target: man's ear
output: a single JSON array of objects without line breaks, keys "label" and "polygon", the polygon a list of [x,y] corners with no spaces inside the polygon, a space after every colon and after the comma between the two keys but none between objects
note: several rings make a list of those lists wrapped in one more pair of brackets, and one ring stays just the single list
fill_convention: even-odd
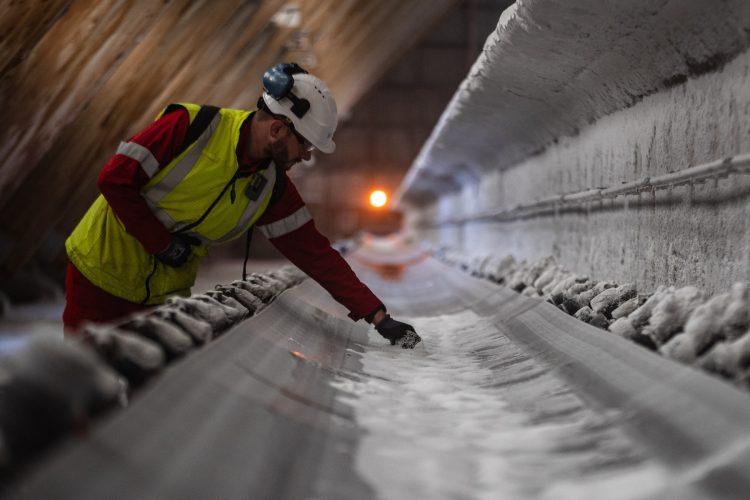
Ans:
[{"label": "man's ear", "polygon": [[273,120],[270,125],[269,130],[270,135],[273,139],[277,139],[281,134],[282,129],[284,128],[284,124],[279,120]]}]

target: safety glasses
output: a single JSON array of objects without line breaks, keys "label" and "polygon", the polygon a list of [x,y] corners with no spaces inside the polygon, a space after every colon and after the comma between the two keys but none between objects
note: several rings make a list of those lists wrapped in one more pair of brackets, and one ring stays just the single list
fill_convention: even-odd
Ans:
[{"label": "safety glasses", "polygon": [[312,152],[316,147],[309,141],[296,131],[296,130],[292,122],[285,117],[281,117],[281,121],[288,127],[295,136],[302,148],[306,151]]}]

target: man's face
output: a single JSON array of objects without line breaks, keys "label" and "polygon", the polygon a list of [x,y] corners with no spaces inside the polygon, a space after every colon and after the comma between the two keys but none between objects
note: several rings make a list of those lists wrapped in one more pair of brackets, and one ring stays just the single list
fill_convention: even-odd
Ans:
[{"label": "man's face", "polygon": [[308,151],[292,131],[290,127],[282,122],[278,122],[283,125],[274,141],[270,143],[270,155],[273,162],[281,168],[287,171],[294,165],[303,160],[310,160],[312,151]]}]

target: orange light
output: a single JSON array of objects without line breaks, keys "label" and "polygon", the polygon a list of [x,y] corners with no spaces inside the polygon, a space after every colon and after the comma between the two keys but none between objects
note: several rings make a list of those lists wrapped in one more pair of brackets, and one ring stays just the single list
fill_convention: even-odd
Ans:
[{"label": "orange light", "polygon": [[374,207],[379,208],[384,206],[387,202],[387,196],[385,192],[381,190],[374,190],[370,195],[370,204]]}]

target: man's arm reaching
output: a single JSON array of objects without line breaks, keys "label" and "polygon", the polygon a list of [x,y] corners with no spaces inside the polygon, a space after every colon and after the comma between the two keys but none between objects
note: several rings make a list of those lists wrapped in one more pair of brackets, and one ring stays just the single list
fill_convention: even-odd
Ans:
[{"label": "man's arm reaching", "polygon": [[379,333],[393,343],[400,342],[403,347],[412,347],[421,340],[410,325],[396,321],[386,314],[386,309],[382,302],[356,275],[349,265],[337,251],[332,248],[328,239],[318,231],[307,208],[290,180],[286,179],[284,190],[278,199],[273,202],[256,224],[258,228],[285,257],[325,288],[333,297],[350,311],[349,315],[354,321],[363,318],[374,324]]}]

